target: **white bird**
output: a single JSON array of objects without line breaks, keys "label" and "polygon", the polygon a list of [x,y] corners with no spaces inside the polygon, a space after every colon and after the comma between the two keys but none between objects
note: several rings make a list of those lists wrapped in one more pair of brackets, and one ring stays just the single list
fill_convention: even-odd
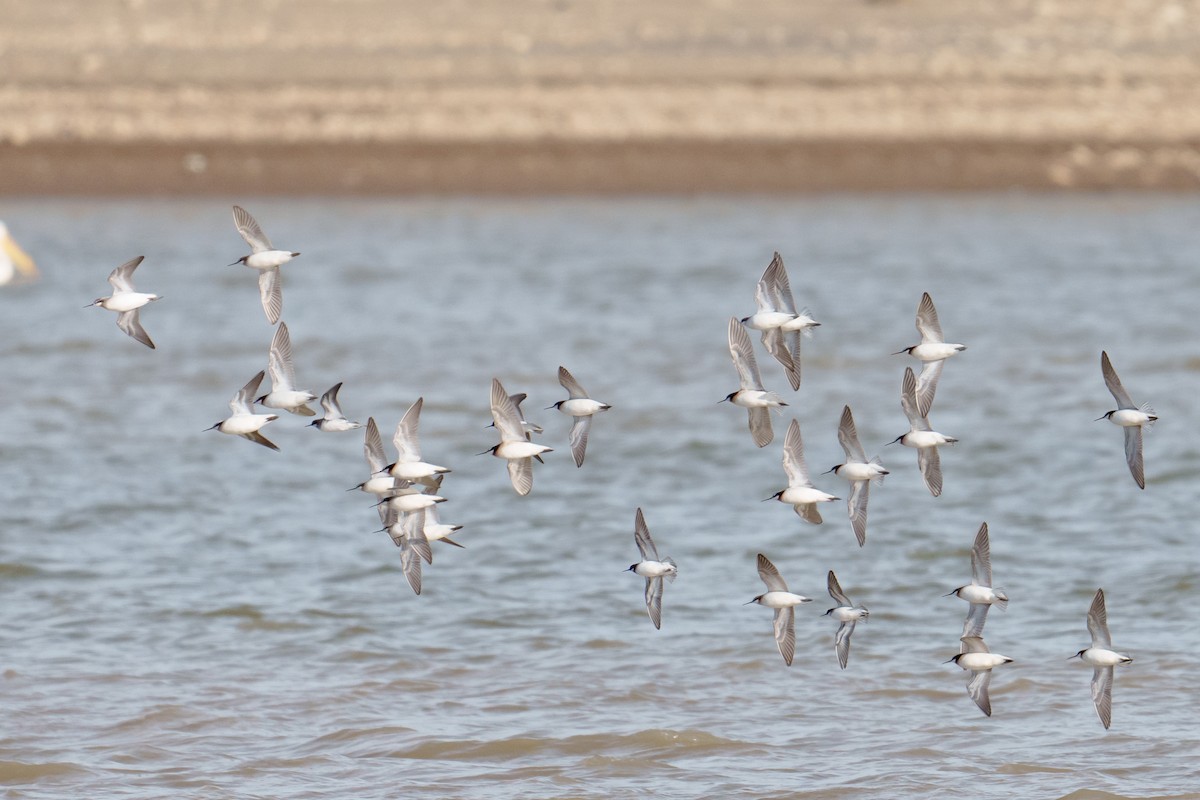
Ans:
[{"label": "white bird", "polygon": [[834,572],[830,570],[827,578],[828,592],[838,606],[825,612],[825,616],[830,616],[840,624],[835,637],[835,646],[840,666],[843,670],[847,667],[850,644],[850,638],[858,621],[866,622],[869,616],[869,611],[864,605],[854,605],[842,590]]},{"label": "white bird", "polygon": [[[780,274],[785,287],[787,283],[786,273],[780,253],[775,252],[773,258],[758,282],[755,295],[756,313],[739,321],[743,324],[762,333],[761,341],[766,349],[784,368],[793,390],[798,389],[801,381],[800,371],[793,358],[792,339],[798,339],[799,333],[784,335],[783,326],[795,319],[794,306],[791,312],[785,308],[782,300],[780,286]],[[787,293],[789,303],[791,295],[789,286]]]},{"label": "white bird", "polygon": [[774,633],[778,648],[788,667],[792,663],[795,645],[794,620],[794,606],[813,601],[811,598],[791,593],[777,569],[767,557],[760,553],[757,557],[757,567],[759,576],[767,586],[768,591],[752,599],[747,604],[754,603],[774,609]]},{"label": "white bird", "polygon": [[932,430],[926,415],[920,413],[917,407],[916,393],[916,381],[912,368],[907,368],[902,385],[901,404],[910,424],[910,431],[895,439],[892,443],[899,442],[903,445],[917,449],[918,463],[925,484],[933,496],[940,496],[942,489],[942,476],[937,446],[944,444],[953,444],[959,440]]},{"label": "white bird", "polygon": [[549,408],[557,408],[560,412],[574,418],[570,434],[570,443],[576,466],[581,467],[583,462],[593,415],[611,408],[610,405],[589,398],[587,393],[565,367],[560,366],[558,370],[558,381],[569,393],[569,399],[557,402]]},{"label": "white bird", "polygon": [[419,397],[409,408],[398,424],[393,439],[393,443],[398,453],[396,462],[386,467],[392,476],[399,481],[420,482],[430,486],[436,476],[451,472],[449,468],[422,461],[418,433],[419,418],[423,405],[423,397]]},{"label": "white bird", "polygon": [[339,382],[323,394],[320,400],[324,413],[323,418],[315,420],[309,424],[321,431],[342,432],[363,427],[361,423],[349,421],[341,410],[338,400],[338,393],[343,384]]},{"label": "white bird", "polygon": [[286,323],[280,323],[273,337],[269,353],[268,368],[272,385],[271,392],[258,398],[256,402],[270,408],[285,410],[293,414],[303,416],[315,416],[315,412],[306,405],[318,398],[309,391],[296,389],[291,339]]},{"label": "white bird", "polygon": [[663,578],[673,582],[677,576],[677,565],[670,557],[660,558],[659,554],[644,520],[642,509],[638,508],[635,515],[635,541],[641,556],[641,561],[630,566],[627,571],[631,571],[645,578],[645,601],[648,613],[656,629],[661,629],[661,608],[664,585]]},{"label": "white bird", "polygon": [[1013,659],[1003,655],[990,653],[986,644],[981,637],[962,637],[961,642],[963,651],[944,663],[955,663],[964,670],[973,673],[967,685],[967,690],[969,695],[986,716],[991,716],[991,707],[989,693],[989,687],[992,668],[1012,662]]},{"label": "white bird", "polygon": [[282,311],[282,294],[279,269],[281,265],[300,255],[301,253],[275,249],[254,218],[241,207],[234,205],[233,210],[234,221],[239,233],[252,250],[251,254],[242,257],[230,265],[242,264],[259,271],[259,286],[261,302],[268,321],[273,325],[278,322]]},{"label": "white bird", "polygon": [[869,497],[869,486],[872,482],[882,483],[886,475],[890,474],[882,465],[877,456],[868,461],[858,436],[850,407],[846,405],[843,410],[838,431],[838,438],[845,455],[845,462],[833,467],[830,471],[850,482],[852,487],[847,504],[849,518],[860,547],[864,546],[866,537],[867,513],[867,505]]},{"label": "white bird", "polygon": [[787,405],[777,393],[764,390],[748,334],[736,317],[729,320],[728,338],[730,351],[735,368],[739,374],[740,389],[724,398],[721,402],[727,401],[747,409],[749,417],[749,427],[756,445],[762,447],[773,441],[773,432],[768,409]]},{"label": "white bird", "polygon": [[923,362],[921,373],[916,387],[917,407],[921,416],[927,416],[932,404],[938,380],[945,360],[957,353],[967,349],[963,344],[945,342],[941,326],[931,296],[926,292],[919,303],[916,316],[916,327],[921,337],[920,343],[897,352],[893,355],[907,353]]},{"label": "white bird", "polygon": [[766,499],[775,499],[793,506],[796,513],[807,522],[814,524],[822,524],[822,518],[817,508],[817,503],[830,502],[839,498],[815,488],[810,480],[803,453],[803,445],[798,421],[794,418],[790,423],[785,439],[783,451],[783,467],[788,479],[788,487]]},{"label": "white bird", "polygon": [[28,281],[35,280],[38,276],[38,272],[35,262],[17,243],[12,237],[4,223],[0,221],[0,285],[5,285],[22,280]]},{"label": "white bird", "polygon": [[257,414],[253,412],[252,399],[264,376],[264,371],[259,371],[233,398],[230,402],[231,415],[226,419],[214,425],[207,430],[215,429],[223,433],[240,436],[256,443],[277,451],[280,449],[260,433],[261,428],[279,417],[275,414]]},{"label": "white bird", "polygon": [[439,521],[437,507],[435,505],[414,513],[423,515],[422,529],[428,541],[441,541],[459,548],[465,547],[448,537],[464,526],[453,524],[444,524]]},{"label": "white bird", "polygon": [[1095,595],[1087,616],[1087,625],[1091,639],[1091,646],[1078,652],[1075,656],[1092,666],[1094,670],[1091,685],[1092,698],[1100,720],[1107,730],[1111,725],[1111,695],[1113,680],[1113,669],[1115,665],[1131,663],[1133,659],[1126,655],[1113,651],[1107,620],[1104,591],[1100,588]]},{"label": "white bird", "polygon": [[992,588],[992,572],[990,560],[990,547],[988,526],[985,521],[979,529],[975,538],[971,554],[972,580],[970,584],[957,588],[946,596],[954,595],[970,603],[962,634],[964,638],[981,637],[989,608],[993,604],[1005,611],[1009,600],[1003,588]]},{"label": "white bird", "polygon": [[[396,481],[387,471],[388,466],[384,452],[382,440],[376,423],[373,417],[369,417],[366,427],[364,443],[364,455],[370,470],[370,475],[366,481],[357,485],[350,490],[358,489],[382,498],[391,494],[396,488]],[[382,519],[386,513],[382,506],[379,513]]]},{"label": "white bird", "polygon": [[497,445],[484,452],[506,460],[508,472],[515,491],[520,495],[528,495],[532,488],[532,459],[546,452],[552,452],[551,448],[530,441],[522,424],[516,405],[497,379],[493,379],[491,389],[491,413],[501,441]]},{"label": "white bird", "polygon": [[120,329],[132,338],[154,350],[154,344],[142,326],[139,319],[139,309],[151,302],[160,299],[158,295],[150,293],[142,293],[135,291],[132,281],[132,274],[145,257],[139,256],[115,268],[106,279],[114,289],[110,297],[98,298],[86,307],[100,306],[105,309],[117,312],[117,324]]},{"label": "white bird", "polygon": [[1128,465],[1134,480],[1141,489],[1145,488],[1143,453],[1143,428],[1150,428],[1158,418],[1154,411],[1149,405],[1135,406],[1129,394],[1124,388],[1109,359],[1106,352],[1102,352],[1101,359],[1102,372],[1107,387],[1117,402],[1118,408],[1095,420],[1106,419],[1124,429],[1125,452]]}]

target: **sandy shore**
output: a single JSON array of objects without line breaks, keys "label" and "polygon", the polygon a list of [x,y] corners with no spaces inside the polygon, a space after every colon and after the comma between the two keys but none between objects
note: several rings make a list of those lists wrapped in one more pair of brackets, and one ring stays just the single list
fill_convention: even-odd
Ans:
[{"label": "sandy shore", "polygon": [[1137,187],[1190,189],[1200,184],[1200,7],[1177,0],[1015,0],[1005,4],[935,0],[763,2],[521,0],[505,3],[292,0],[249,5],[229,0],[100,0],[42,4],[0,0],[0,193],[609,192],[1028,187]]}]

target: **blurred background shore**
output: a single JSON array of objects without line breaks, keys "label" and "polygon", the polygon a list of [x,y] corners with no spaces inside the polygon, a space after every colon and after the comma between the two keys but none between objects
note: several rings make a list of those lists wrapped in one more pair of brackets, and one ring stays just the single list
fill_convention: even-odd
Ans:
[{"label": "blurred background shore", "polygon": [[522,0],[507,2],[115,0],[44,3],[0,1],[0,194],[120,194],[765,191],[852,189],[1105,188],[1193,189],[1200,186],[1200,4],[1180,0],[1014,0],[1004,3],[933,0],[684,1]]}]

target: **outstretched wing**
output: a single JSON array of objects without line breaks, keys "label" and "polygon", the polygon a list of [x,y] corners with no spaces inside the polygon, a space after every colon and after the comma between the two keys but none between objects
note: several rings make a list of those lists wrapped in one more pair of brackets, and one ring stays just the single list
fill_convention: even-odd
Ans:
[{"label": "outstretched wing", "polygon": [[274,249],[270,241],[263,232],[256,220],[240,206],[234,205],[233,210],[233,215],[238,232],[255,253]]}]

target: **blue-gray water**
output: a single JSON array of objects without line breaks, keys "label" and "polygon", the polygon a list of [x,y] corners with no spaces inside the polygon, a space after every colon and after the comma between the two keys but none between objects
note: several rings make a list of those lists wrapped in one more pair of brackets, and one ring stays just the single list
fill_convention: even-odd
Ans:
[{"label": "blue-gray water", "polygon": [[[8,797],[813,797],[1200,797],[1196,510],[1200,407],[1200,199],[1169,196],[994,196],[536,200],[2,201],[0,215],[44,271],[39,284],[0,291],[0,780]],[[230,202],[246,204],[276,243],[304,254],[284,268],[284,306],[301,386],[320,393],[338,380],[350,418],[377,417],[387,443],[403,410],[423,395],[422,444],[426,459],[452,467],[441,512],[466,550],[437,545],[422,597],[413,596],[367,496],[344,490],[367,477],[360,433],[321,434],[288,415],[266,429],[282,453],[203,429],[224,418],[232,394],[265,363],[270,336],[251,269],[225,265],[247,252],[231,223]],[[804,384],[796,394],[760,348],[764,381],[792,401],[767,448],[753,447],[744,410],[716,402],[737,387],[725,339],[728,318],[753,312],[754,285],[776,248],[784,255],[797,301],[824,323],[805,344]],[[841,502],[824,507],[825,525],[811,526],[767,497],[785,485],[779,457],[788,419],[799,417],[814,474],[842,461],[835,425],[848,402],[869,455],[879,453],[893,474],[872,492],[867,547],[857,548]],[[931,421],[961,443],[942,452],[946,492],[936,500],[923,488],[912,449],[883,445],[908,429],[897,399],[917,303],[924,290],[934,295],[948,339],[970,345],[945,366]],[[942,595],[970,579],[969,546],[982,520],[991,525],[994,574],[1013,602],[988,618],[987,642],[1016,661],[994,675],[990,720],[966,696],[964,673],[951,664],[967,605]],[[552,447],[529,498],[516,497],[491,447],[488,389],[492,376],[531,396],[525,407]],[[1089,697],[1090,668],[1068,657],[1089,644],[1084,617],[1097,586],[1106,589],[1114,645],[1136,661],[1116,671],[1111,731],[1101,727]],[[1146,438],[1146,491],[1137,490],[1124,463],[1121,430],[1094,419],[1115,406],[1099,374],[1104,348],[1136,401],[1152,403],[1162,420]],[[743,603],[761,592],[754,553],[769,554],[794,590],[818,599],[797,611],[797,660],[786,668],[771,636],[771,611]],[[109,312],[81,307],[108,292],[107,272],[139,253],[138,288],[165,296],[141,314],[157,352],[122,335]],[[632,531],[636,506],[681,575],[666,591],[661,632],[646,617]],[[554,378],[561,363],[612,410],[596,418],[584,468],[570,462],[567,418],[542,408],[566,396]],[[848,670],[838,670],[824,586],[827,569],[873,614],[855,633]],[[816,485],[845,496],[847,484],[827,474]]]}]

